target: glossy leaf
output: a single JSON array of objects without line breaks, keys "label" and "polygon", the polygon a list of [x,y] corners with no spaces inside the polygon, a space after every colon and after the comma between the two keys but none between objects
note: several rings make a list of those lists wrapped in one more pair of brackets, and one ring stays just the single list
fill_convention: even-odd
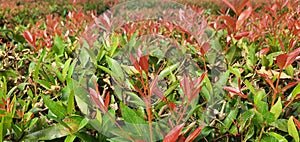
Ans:
[{"label": "glossy leaf", "polygon": [[294,122],[296,125],[299,131],[300,131],[300,122],[295,118],[293,118]]},{"label": "glossy leaf", "polygon": [[63,106],[57,102],[51,100],[50,98],[43,95],[42,96],[43,100],[45,104],[53,114],[54,114],[59,118],[61,118],[59,119],[65,118],[65,117],[67,113],[66,107]]},{"label": "glossy leaf", "polygon": [[288,121],[288,131],[289,135],[293,137],[295,141],[295,142],[299,142],[299,136],[298,132],[299,132],[297,129],[293,120],[293,118],[295,117],[291,116]]},{"label": "glossy leaf", "polygon": [[275,120],[279,117],[282,111],[282,109],[281,98],[279,97],[277,101],[272,107],[270,111],[272,113],[275,115]]},{"label": "glossy leaf", "polygon": [[179,125],[178,125],[173,128],[165,137],[163,141],[164,142],[175,142],[178,138],[182,129],[183,129],[184,125],[184,123]]},{"label": "glossy leaf", "polygon": [[272,136],[278,140],[280,142],[288,142],[286,138],[285,138],[281,135],[274,132],[268,132],[267,134]]},{"label": "glossy leaf", "polygon": [[204,127],[204,125],[200,125],[199,127],[190,134],[189,135],[186,139],[185,142],[192,142],[201,132]]},{"label": "glossy leaf", "polygon": [[239,29],[247,19],[248,19],[252,12],[252,7],[251,6],[249,7],[239,15],[238,19],[236,23],[236,29]]},{"label": "glossy leaf", "polygon": [[237,10],[236,9],[230,2],[226,0],[221,0],[228,6],[237,14]]}]

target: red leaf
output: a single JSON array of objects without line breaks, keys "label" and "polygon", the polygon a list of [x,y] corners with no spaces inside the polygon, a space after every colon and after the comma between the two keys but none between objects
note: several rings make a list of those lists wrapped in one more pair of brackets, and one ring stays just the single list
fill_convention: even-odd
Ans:
[{"label": "red leaf", "polygon": [[192,142],[201,132],[204,127],[204,125],[201,125],[195,130],[186,138],[185,142]]},{"label": "red leaf", "polygon": [[238,7],[237,11],[237,15],[239,15],[243,9],[247,4],[250,4],[249,2],[251,1],[249,0],[244,0],[242,4]]},{"label": "red leaf", "polygon": [[258,53],[258,55],[265,55],[269,52],[270,48],[268,47],[261,49]]},{"label": "red leaf", "polygon": [[243,33],[239,33],[239,34],[234,36],[235,39],[240,40],[240,39],[249,35],[249,32],[241,32]]},{"label": "red leaf", "polygon": [[207,42],[206,42],[201,46],[200,51],[200,52],[203,56],[210,48],[210,44]]},{"label": "red leaf", "polygon": [[219,18],[223,19],[225,24],[230,28],[233,29],[235,29],[236,25],[235,26],[236,22],[235,24],[235,19],[231,18],[233,17],[227,16],[220,16]]},{"label": "red leaf", "polygon": [[141,58],[140,56],[140,59],[139,63],[143,71],[144,70],[146,72],[148,72],[149,66],[148,60],[148,56],[142,56]]},{"label": "red leaf", "polygon": [[281,70],[285,69],[286,67],[290,65],[295,61],[297,57],[300,53],[300,48],[299,48],[295,49],[295,50],[291,52],[286,54],[282,54],[276,57],[276,63]]},{"label": "red leaf", "polygon": [[107,109],[110,103],[110,93],[109,91],[106,95],[104,103],[105,105],[106,110]]},{"label": "red leaf", "polygon": [[281,39],[278,39],[279,41],[280,46],[282,51],[285,51],[285,48],[283,43]]},{"label": "red leaf", "polygon": [[251,16],[252,11],[252,7],[251,6],[249,7],[240,14],[236,23],[236,29],[239,29],[247,18],[249,18],[250,14]]},{"label": "red leaf", "polygon": [[295,85],[296,85],[300,82],[298,81],[296,82],[291,82],[289,83],[284,87],[280,90],[280,92],[284,92],[288,89],[294,86]]},{"label": "red leaf", "polygon": [[184,126],[184,122],[183,124],[178,125],[171,130],[165,137],[163,141],[164,142],[175,142],[178,138],[180,133]]},{"label": "red leaf", "polygon": [[293,37],[290,41],[289,45],[289,49],[292,49],[297,43],[297,39],[296,41]]},{"label": "red leaf", "polygon": [[226,0],[222,0],[225,4],[231,8],[235,13],[237,13],[236,9],[231,3]]},{"label": "red leaf", "polygon": [[139,71],[140,71],[140,67],[135,57],[131,54],[130,53],[130,58],[131,62],[135,68],[136,69]]},{"label": "red leaf", "polygon": [[34,48],[36,48],[35,45],[35,40],[36,42],[35,36],[31,34],[27,29],[23,34],[23,36],[27,42],[31,44]]},{"label": "red leaf", "polygon": [[224,85],[223,89],[234,94],[234,95],[229,96],[232,97],[235,95],[237,95],[242,98],[248,98],[248,95],[243,94],[238,88],[225,86]]},{"label": "red leaf", "polygon": [[285,65],[287,61],[287,54],[282,54],[276,57],[276,63],[278,67],[282,70],[285,68]]},{"label": "red leaf", "polygon": [[240,94],[241,93],[239,89],[234,87],[225,86],[222,88],[229,92],[236,94]]},{"label": "red leaf", "polygon": [[300,123],[297,119],[293,117],[293,119],[296,125],[300,132]]},{"label": "red leaf", "polygon": [[101,96],[96,92],[97,91],[91,88],[89,88],[89,92],[92,100],[95,104],[97,107],[101,109],[101,111],[106,111],[106,109],[104,105],[103,98],[102,100]]},{"label": "red leaf", "polygon": [[185,74],[183,80],[180,81],[180,86],[182,89],[185,96],[187,96],[187,98],[190,98],[191,92],[190,93],[191,89],[190,84],[188,79],[186,75]]}]

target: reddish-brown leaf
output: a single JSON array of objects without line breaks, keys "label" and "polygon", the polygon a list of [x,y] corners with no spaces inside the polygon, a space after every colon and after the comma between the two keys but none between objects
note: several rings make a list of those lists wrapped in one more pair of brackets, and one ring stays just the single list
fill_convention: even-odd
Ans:
[{"label": "reddish-brown leaf", "polygon": [[105,105],[106,110],[107,109],[110,103],[110,93],[109,91],[106,95],[104,103]]},{"label": "reddish-brown leaf", "polygon": [[299,131],[300,131],[300,123],[297,119],[293,117],[293,119]]},{"label": "reddish-brown leaf", "polygon": [[237,12],[237,11],[235,7],[228,1],[226,0],[222,0],[225,4],[231,8],[236,14]]},{"label": "reddish-brown leaf", "polygon": [[252,7],[251,6],[249,7],[240,14],[236,23],[236,29],[238,29],[242,26],[246,19],[248,19],[252,12]]},{"label": "reddish-brown leaf", "polygon": [[278,41],[279,39],[279,43],[282,51],[285,51],[285,48],[283,43],[281,39],[279,37]]},{"label": "reddish-brown leaf", "polygon": [[200,52],[203,56],[208,50],[209,52],[210,46],[211,45],[207,42],[206,42],[201,46],[200,51]]},{"label": "reddish-brown leaf", "polygon": [[102,97],[98,94],[97,94],[96,90],[92,89],[94,88],[89,88],[89,92],[92,100],[94,102],[97,107],[101,109],[101,111],[106,111],[106,109],[104,105],[104,103]]},{"label": "reddish-brown leaf", "polygon": [[299,48],[295,49],[295,50],[291,52],[286,54],[282,54],[276,57],[276,63],[281,70],[285,69],[286,67],[290,65],[295,61],[297,57],[300,53],[300,48]]},{"label": "reddish-brown leaf", "polygon": [[240,39],[249,35],[249,32],[244,32],[240,33],[234,36],[235,39],[240,40]]},{"label": "reddish-brown leaf", "polygon": [[186,138],[185,142],[192,142],[201,132],[204,127],[204,125],[201,125],[195,130]]},{"label": "reddish-brown leaf", "polygon": [[239,15],[243,9],[247,4],[249,5],[250,4],[250,0],[244,0],[241,5],[237,8],[237,15]]},{"label": "reddish-brown leaf", "polygon": [[291,82],[289,83],[284,87],[280,90],[280,92],[284,92],[288,89],[294,86],[295,85],[296,85],[300,82],[298,81],[296,82]]},{"label": "reddish-brown leaf", "polygon": [[140,59],[139,63],[143,71],[144,70],[146,72],[148,72],[149,66],[148,60],[148,56],[142,56],[141,58],[140,56]]},{"label": "reddish-brown leaf", "polygon": [[190,98],[191,93],[191,89],[189,81],[187,76],[185,74],[184,77],[182,81],[180,81],[180,87],[182,88],[184,95],[188,98]]},{"label": "reddish-brown leaf", "polygon": [[35,48],[35,43],[36,39],[35,36],[31,34],[27,29],[23,34],[23,36],[27,42],[31,44],[35,49],[36,47]]},{"label": "reddish-brown leaf", "polygon": [[220,16],[219,18],[224,20],[225,25],[230,28],[234,30],[235,30],[236,25],[235,21],[236,20],[229,16]]},{"label": "reddish-brown leaf", "polygon": [[175,142],[178,138],[180,133],[184,126],[184,122],[183,124],[178,125],[171,130],[165,137],[163,141],[164,142]]},{"label": "reddish-brown leaf", "polygon": [[270,49],[271,48],[267,47],[262,49],[258,52],[256,53],[259,55],[266,55],[269,51]]},{"label": "reddish-brown leaf", "polygon": [[289,49],[292,49],[297,43],[297,38],[296,41],[293,37],[290,41],[289,45]]},{"label": "reddish-brown leaf", "polygon": [[130,53],[130,58],[131,62],[135,68],[136,69],[139,71],[140,71],[140,67],[135,57],[131,54]]},{"label": "reddish-brown leaf", "polygon": [[284,69],[287,61],[287,54],[282,54],[276,57],[276,63],[278,67],[282,70]]},{"label": "reddish-brown leaf", "polygon": [[240,94],[241,92],[238,88],[226,86],[224,86],[223,89],[229,92],[236,94]]}]

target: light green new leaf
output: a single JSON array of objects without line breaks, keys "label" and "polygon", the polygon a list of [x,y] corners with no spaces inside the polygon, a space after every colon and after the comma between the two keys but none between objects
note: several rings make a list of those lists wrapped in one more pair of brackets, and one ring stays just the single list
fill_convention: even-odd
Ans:
[{"label": "light green new leaf", "polygon": [[271,136],[272,136],[278,140],[278,142],[288,142],[286,138],[281,135],[274,132],[268,132],[267,134]]},{"label": "light green new leaf", "polygon": [[293,120],[293,118],[295,117],[291,116],[288,121],[288,131],[289,135],[293,137],[295,141],[295,142],[299,142],[299,135],[296,127]]},{"label": "light green new leaf", "polygon": [[298,84],[293,90],[291,94],[291,99],[294,99],[299,93],[300,95],[300,84]]},{"label": "light green new leaf", "polygon": [[275,120],[277,120],[277,119],[280,115],[282,111],[282,108],[281,99],[279,96],[278,100],[273,106],[270,111],[270,112],[274,114]]},{"label": "light green new leaf", "polygon": [[62,75],[63,79],[62,82],[64,82],[67,76],[68,71],[70,66],[70,64],[72,60],[70,57],[65,63],[62,71]]}]

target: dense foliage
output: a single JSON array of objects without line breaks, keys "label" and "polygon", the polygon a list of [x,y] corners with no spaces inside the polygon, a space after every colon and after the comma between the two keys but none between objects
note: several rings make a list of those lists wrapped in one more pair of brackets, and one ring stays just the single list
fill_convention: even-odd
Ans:
[{"label": "dense foliage", "polygon": [[[264,2],[246,0],[240,1],[230,0],[214,1],[213,5],[204,1],[200,3],[178,0],[181,4],[188,4],[185,8],[194,12],[186,12],[183,19],[146,19],[127,22],[118,27],[112,27],[116,24],[111,20],[109,11],[103,12],[108,8],[118,10],[118,1],[42,1],[11,1],[1,2],[0,20],[0,141],[139,141],[239,141],[292,141],[299,142],[300,120],[300,82],[300,0],[281,0]],[[187,61],[193,65],[182,66],[178,63]],[[142,46],[144,44],[148,45],[148,49],[130,48]],[[185,28],[196,23],[196,30]],[[142,18],[142,14],[136,12],[134,18]],[[153,38],[159,39],[159,46],[153,42]],[[170,9],[169,13],[177,13]],[[177,50],[171,50],[172,45]],[[156,12],[151,10],[146,13]],[[215,100],[217,105],[213,106]]]}]

